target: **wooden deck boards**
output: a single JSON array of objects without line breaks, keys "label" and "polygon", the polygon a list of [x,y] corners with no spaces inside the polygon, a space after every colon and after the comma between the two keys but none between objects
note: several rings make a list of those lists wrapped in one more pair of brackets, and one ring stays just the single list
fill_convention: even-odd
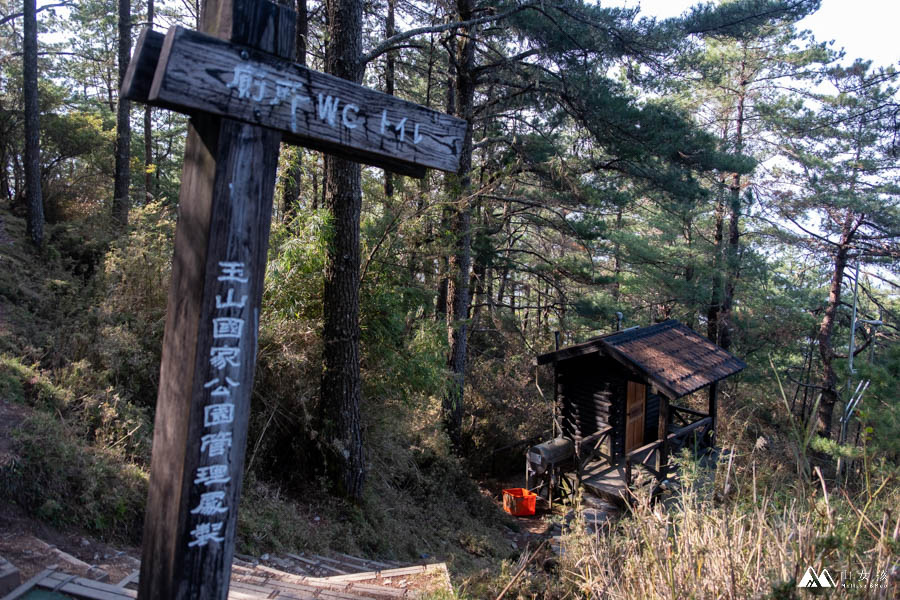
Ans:
[{"label": "wooden deck boards", "polygon": [[[627,499],[629,495],[625,474],[625,464],[623,460],[612,466],[605,461],[597,461],[587,464],[583,471],[581,481],[582,485],[615,499]],[[655,467],[657,450],[653,449],[643,462]],[[642,470],[635,461],[632,465],[632,477],[636,477]]]},{"label": "wooden deck boards", "polygon": [[[327,599],[332,600],[382,600],[411,599],[440,590],[453,590],[445,563],[437,563],[346,574],[330,577],[318,577],[298,575],[259,565],[249,566],[233,565],[228,600],[258,600],[272,598],[291,600]],[[115,585],[79,577],[49,568],[17,588],[1,600],[18,600],[30,590],[53,590],[79,600],[133,600],[138,593],[132,588],[138,583],[134,573]],[[363,564],[362,558],[354,560]]]},{"label": "wooden deck boards", "polygon": [[596,463],[587,467],[582,477],[582,485],[597,491],[617,497],[621,496],[623,498],[627,495],[625,479],[625,472],[624,465],[617,466],[613,466],[603,463]]}]

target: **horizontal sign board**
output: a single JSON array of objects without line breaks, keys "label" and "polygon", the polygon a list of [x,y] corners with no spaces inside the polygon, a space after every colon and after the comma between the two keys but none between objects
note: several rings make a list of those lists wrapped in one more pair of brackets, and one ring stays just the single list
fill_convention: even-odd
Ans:
[{"label": "horizontal sign board", "polygon": [[457,170],[466,127],[465,121],[338,78],[194,31],[173,27],[167,33],[160,53],[148,99],[152,103],[184,111],[210,113],[281,131],[284,141],[329,152],[334,151],[363,163],[377,164],[402,173],[419,174],[424,166],[452,172]]}]

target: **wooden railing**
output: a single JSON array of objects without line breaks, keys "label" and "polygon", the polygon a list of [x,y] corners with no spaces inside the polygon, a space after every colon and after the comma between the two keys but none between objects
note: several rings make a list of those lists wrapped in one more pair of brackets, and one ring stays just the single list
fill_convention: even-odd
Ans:
[{"label": "wooden railing", "polygon": [[577,474],[580,480],[581,474],[585,466],[590,462],[596,458],[601,458],[611,465],[613,461],[611,454],[604,453],[601,449],[607,441],[611,441],[612,426],[608,425],[606,427],[582,439],[576,446],[576,456]]},{"label": "wooden railing", "polygon": [[[704,440],[712,425],[712,418],[708,416],[704,417],[667,435],[665,440],[658,440],[633,450],[625,455],[625,481],[629,487],[632,483],[632,467],[637,466],[646,470],[658,480],[664,479],[667,465],[665,464],[670,453],[677,452],[686,447],[691,440],[697,445],[698,440]],[[655,450],[659,450],[656,468],[652,468],[648,463]],[[695,414],[699,414],[694,411],[690,411]]]},{"label": "wooden railing", "polygon": [[[599,458],[611,466],[624,465],[624,478],[627,486],[631,486],[633,482],[633,470],[637,467],[644,469],[659,481],[665,479],[667,472],[669,455],[692,445],[696,447],[705,443],[712,429],[713,421],[710,416],[690,409],[672,406],[669,413],[677,417],[683,426],[667,434],[665,439],[651,442],[628,452],[624,457],[617,460],[603,450],[605,443],[611,439],[613,427],[607,426],[582,440],[576,447],[576,457],[577,475],[580,481],[585,468],[590,462]],[[693,417],[697,420],[689,421],[689,416]]]},{"label": "wooden railing", "polygon": [[663,440],[657,440],[633,450],[626,454],[625,459],[625,480],[627,485],[630,486],[632,482],[632,467],[637,466],[642,467],[657,479],[661,478],[660,472],[647,464],[650,458],[654,456],[654,452],[664,444]]},{"label": "wooden railing", "polygon": [[[710,416],[707,414],[683,407],[673,405],[669,405],[669,411],[672,419],[680,421],[681,426],[687,426],[700,419],[708,417]],[[694,420],[690,418],[694,416]]]},{"label": "wooden railing", "polygon": [[711,431],[713,421],[711,417],[707,416],[675,431],[667,436],[670,452],[676,452],[688,446],[688,441],[693,441],[695,446],[706,438],[707,434]]}]

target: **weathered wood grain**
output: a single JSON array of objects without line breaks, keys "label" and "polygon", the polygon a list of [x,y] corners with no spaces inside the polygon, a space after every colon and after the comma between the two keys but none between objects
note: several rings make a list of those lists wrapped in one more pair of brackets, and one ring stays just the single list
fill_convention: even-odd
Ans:
[{"label": "weathered wood grain", "polygon": [[121,87],[122,97],[129,100],[147,103],[155,71],[157,66],[165,35],[147,27],[141,33],[138,38]]},{"label": "weathered wood grain", "polygon": [[57,592],[86,600],[128,600],[135,597],[135,592],[104,583],[81,577],[77,577],[60,571],[52,571],[38,582],[36,587]]},{"label": "weathered wood grain", "polygon": [[[133,101],[193,115],[196,111],[183,106],[174,105],[158,99],[150,101],[150,90],[165,38],[164,34],[147,29],[139,37],[123,87],[123,97]],[[393,170],[398,173],[413,177],[422,178],[426,171],[425,167],[372,156],[362,156],[352,148],[346,148],[323,142],[312,141],[283,133],[283,142],[297,144],[324,151],[336,156],[352,160],[361,160],[367,164]]]},{"label": "weathered wood grain", "polygon": [[[171,283],[168,300],[139,585],[139,599],[225,599],[228,591],[256,355],[259,312],[266,259],[280,132],[198,112],[192,119],[185,151]],[[222,23],[235,6],[259,0],[207,0],[205,22]],[[274,52],[278,36],[263,36],[261,51]],[[214,482],[200,470],[213,466],[225,469]],[[213,453],[211,435],[228,437],[219,452]],[[209,409],[227,410],[227,417],[211,419]],[[144,35],[144,48],[152,47],[153,34]],[[213,19],[208,12],[222,11],[221,19]],[[132,88],[141,93],[134,75]],[[220,33],[219,24],[210,30]]]},{"label": "weathered wood grain", "polygon": [[207,118],[192,121],[186,143],[171,280],[168,297],[155,421],[148,499],[145,515],[139,597],[148,600],[155,598],[175,598],[174,587],[184,549],[178,544],[188,524],[184,483],[185,463],[189,441],[190,417],[194,379],[203,376],[195,371],[203,292],[202,285],[207,252],[216,166],[215,153],[218,145],[219,119]]},{"label": "weathered wood grain", "polygon": [[[213,33],[219,38],[252,48],[258,48],[282,58],[290,60],[293,56],[296,21],[296,13],[288,7],[265,0],[241,0],[233,3],[220,0],[208,0],[204,14],[204,31]],[[154,31],[151,27],[146,27],[139,36],[121,88],[122,97],[130,100],[149,104],[149,94],[166,34]],[[158,107],[176,110],[180,108],[158,101],[152,104]]]},{"label": "weathered wood grain", "polygon": [[268,53],[287,59],[293,59],[296,19],[296,12],[288,6],[265,0],[246,1],[208,0],[206,10],[202,11],[200,29],[221,39],[245,46],[261,49]]},{"label": "weathered wood grain", "polygon": [[[142,598],[226,598],[246,443],[249,406],[255,365],[259,312],[265,268],[279,138],[278,132],[224,119],[213,137],[193,130],[183,185],[162,363],[140,588]],[[228,390],[227,402],[233,404],[233,420],[228,427],[207,425],[205,409],[222,401],[211,396],[211,389],[221,384]],[[194,482],[200,468],[212,464],[226,465],[229,482],[211,488]],[[227,431],[231,436],[222,458],[211,462],[201,443],[203,436]],[[238,339],[226,342],[216,338],[215,318],[239,319],[242,325]],[[203,501],[201,495],[212,490],[224,493],[218,504],[227,512],[205,516],[192,514]],[[240,350],[225,370],[214,367],[212,349],[226,346]],[[198,546],[194,530],[204,523],[222,524],[214,539]],[[244,265],[238,274],[245,282],[221,282],[223,262]],[[240,305],[221,309],[231,289]]]},{"label": "weathered wood grain", "polygon": [[359,162],[389,165],[392,170],[406,173],[428,167],[453,172],[457,170],[466,125],[464,121],[347,81],[189,30],[173,26],[167,33],[149,96],[151,101],[236,119],[285,132],[285,141],[327,151],[343,150]]},{"label": "weathered wood grain", "polygon": [[270,53],[289,60],[294,57],[295,41],[296,12],[288,6],[265,0],[252,3],[234,3],[232,30],[227,37],[234,43],[255,48],[271,48]]},{"label": "weathered wood grain", "polygon": [[124,93],[193,115],[186,147],[171,282],[168,301],[138,596],[143,600],[225,599],[228,593],[256,355],[258,327],[278,152],[282,131],[288,130],[293,141],[365,162],[379,161],[396,171],[421,175],[427,165],[454,171],[466,123],[274,57],[291,57],[294,20],[281,8],[259,0],[205,0],[202,20],[205,31],[230,41],[175,28],[163,39],[151,31],[143,33],[128,74]]}]

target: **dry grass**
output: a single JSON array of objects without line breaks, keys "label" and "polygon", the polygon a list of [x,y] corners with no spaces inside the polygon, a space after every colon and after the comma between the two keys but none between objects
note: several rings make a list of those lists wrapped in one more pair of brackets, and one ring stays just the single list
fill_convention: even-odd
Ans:
[{"label": "dry grass", "polygon": [[[661,503],[651,505],[646,498],[637,498],[631,513],[600,537],[575,534],[569,537],[561,575],[568,584],[572,598],[659,598],[684,599],[803,598],[808,592],[795,587],[810,565],[818,574],[826,567],[840,589],[837,597],[898,598],[897,557],[900,518],[896,513],[900,493],[887,472],[872,473],[879,485],[862,489],[854,501],[848,493],[830,490],[821,477],[810,483],[798,483],[787,493],[778,493],[760,474],[768,465],[753,461],[742,475],[720,463],[715,482],[702,482],[690,461],[683,462],[685,486],[677,498],[670,498],[668,508]],[[874,588],[861,586],[860,573],[866,573]]]}]

